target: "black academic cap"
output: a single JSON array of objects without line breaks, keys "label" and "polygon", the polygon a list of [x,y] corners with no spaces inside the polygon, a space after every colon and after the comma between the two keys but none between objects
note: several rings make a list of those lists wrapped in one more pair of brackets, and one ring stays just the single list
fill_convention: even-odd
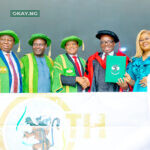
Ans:
[{"label": "black academic cap", "polygon": [[119,39],[117,35],[113,32],[109,30],[101,30],[97,32],[96,37],[96,38],[100,39],[102,35],[108,35],[114,38],[115,43],[119,42]]}]

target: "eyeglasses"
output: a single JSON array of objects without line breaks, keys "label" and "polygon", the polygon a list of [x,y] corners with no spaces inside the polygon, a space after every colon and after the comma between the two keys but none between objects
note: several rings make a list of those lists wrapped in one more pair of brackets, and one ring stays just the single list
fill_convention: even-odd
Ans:
[{"label": "eyeglasses", "polygon": [[115,42],[113,40],[110,40],[106,41],[101,41],[100,44],[113,44]]},{"label": "eyeglasses", "polygon": [[46,44],[42,44],[34,43],[33,46],[35,46],[38,47],[36,46],[42,47]]},{"label": "eyeglasses", "polygon": [[150,40],[150,38],[146,38],[144,39],[138,41],[141,42],[142,42]]}]

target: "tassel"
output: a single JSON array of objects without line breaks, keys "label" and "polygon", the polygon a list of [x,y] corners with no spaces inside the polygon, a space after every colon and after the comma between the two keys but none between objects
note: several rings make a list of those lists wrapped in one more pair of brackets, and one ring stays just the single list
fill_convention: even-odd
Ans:
[{"label": "tassel", "polygon": [[50,44],[49,49],[48,56],[51,57],[51,46]]},{"label": "tassel", "polygon": [[82,42],[82,51],[86,50],[85,49],[85,46],[83,40]]},{"label": "tassel", "polygon": [[19,42],[17,52],[19,53],[21,51],[20,40]]}]

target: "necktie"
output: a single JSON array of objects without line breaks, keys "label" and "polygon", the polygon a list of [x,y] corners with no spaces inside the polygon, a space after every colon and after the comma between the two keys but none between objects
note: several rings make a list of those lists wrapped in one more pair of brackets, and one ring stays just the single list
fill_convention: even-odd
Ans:
[{"label": "necktie", "polygon": [[75,56],[73,56],[74,61],[77,69],[80,76],[81,78],[82,76],[81,70],[79,64],[77,60],[77,57]]},{"label": "necktie", "polygon": [[13,92],[16,93],[17,93],[18,89],[18,80],[17,73],[16,73],[14,65],[10,57],[10,56],[9,52],[8,54],[6,54],[8,58],[10,66],[11,66],[13,72],[14,82]]},{"label": "necktie", "polygon": [[104,61],[106,65],[106,60],[108,53],[105,53],[104,60]]}]

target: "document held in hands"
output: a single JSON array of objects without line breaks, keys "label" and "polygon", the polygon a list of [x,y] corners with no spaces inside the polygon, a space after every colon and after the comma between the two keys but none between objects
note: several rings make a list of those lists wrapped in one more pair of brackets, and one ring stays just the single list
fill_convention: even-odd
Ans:
[{"label": "document held in hands", "polygon": [[118,82],[119,77],[120,78],[123,78],[126,70],[126,57],[124,56],[108,56],[110,55],[107,56],[106,65],[105,80],[105,82],[110,82],[114,83]]}]

